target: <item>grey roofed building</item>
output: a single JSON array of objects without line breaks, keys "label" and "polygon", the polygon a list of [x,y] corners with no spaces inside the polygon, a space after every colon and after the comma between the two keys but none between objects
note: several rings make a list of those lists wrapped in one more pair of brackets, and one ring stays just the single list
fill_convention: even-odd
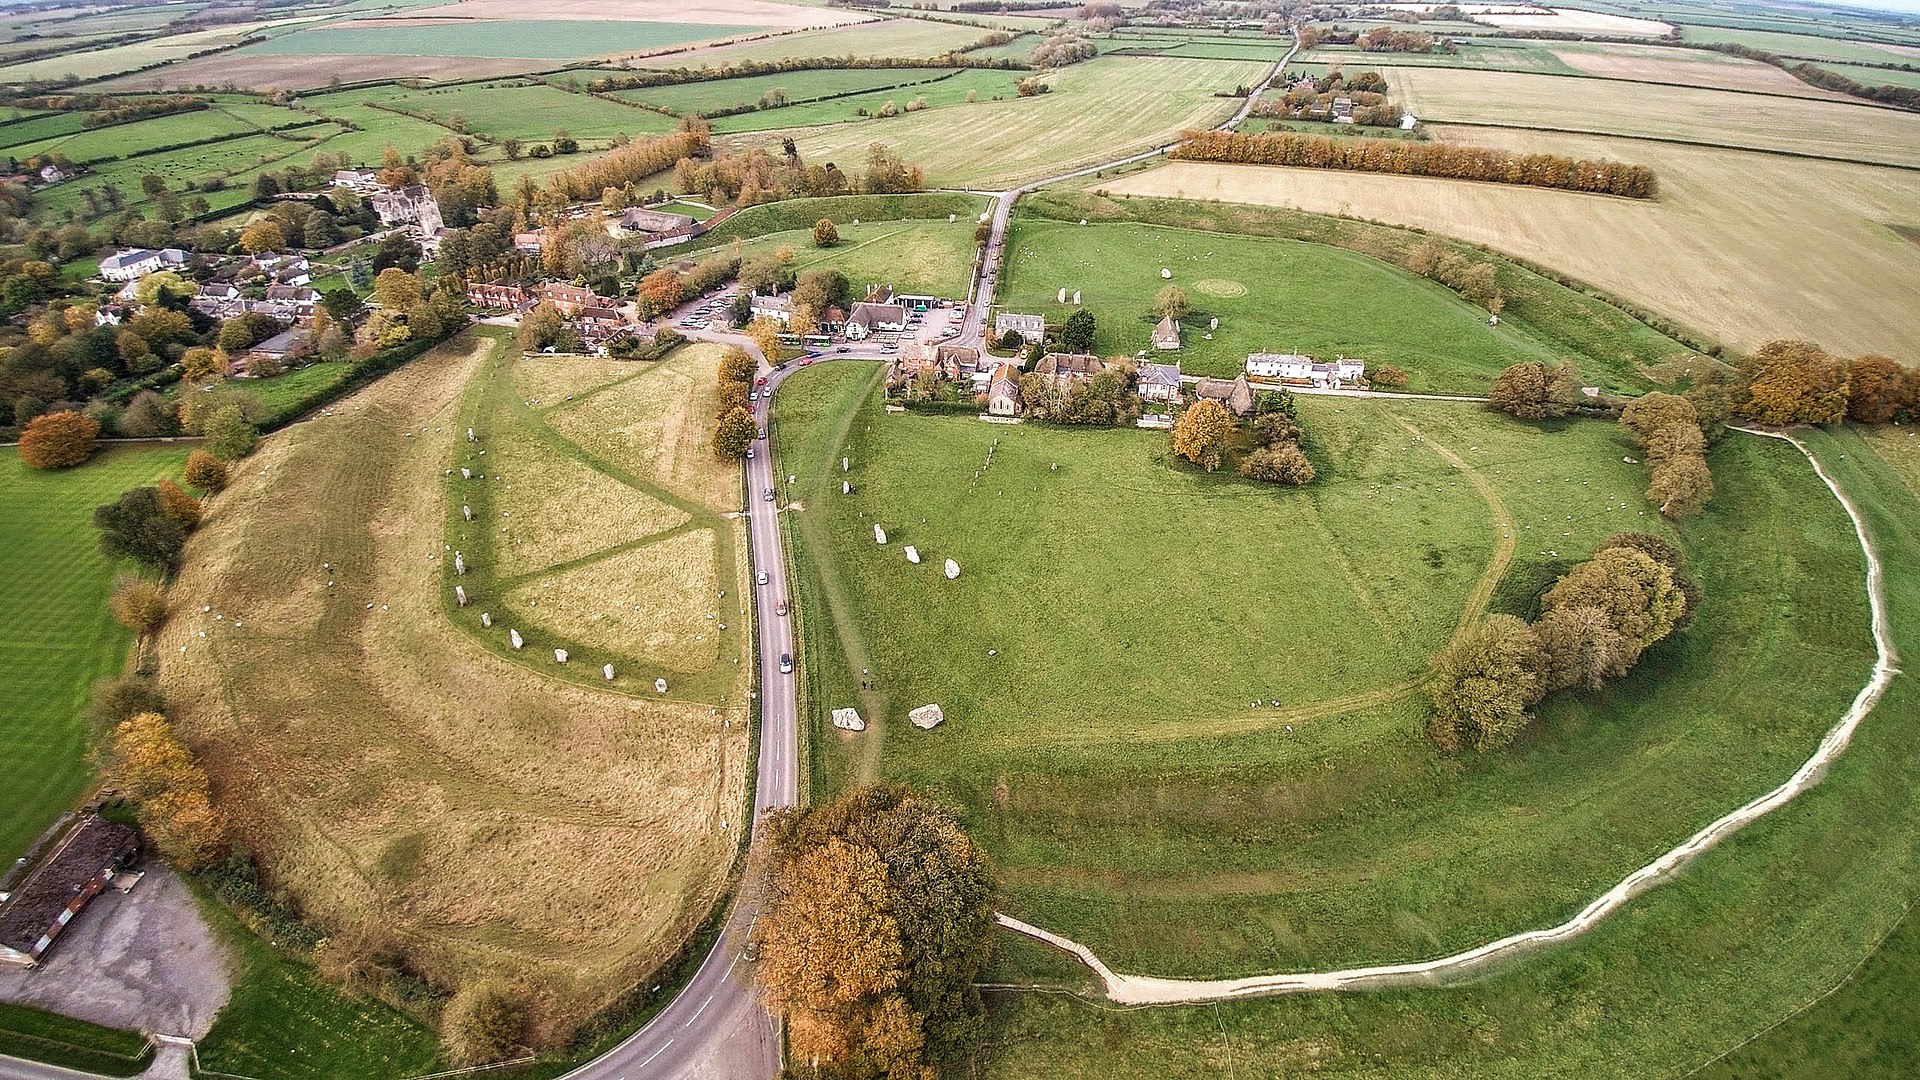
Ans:
[{"label": "grey roofed building", "polygon": [[1138,376],[1137,389],[1138,396],[1144,400],[1168,402],[1178,400],[1181,395],[1181,376],[1179,364],[1162,364],[1149,362],[1142,365]]},{"label": "grey roofed building", "polygon": [[1252,413],[1254,403],[1251,389],[1244,374],[1232,380],[1201,378],[1195,387],[1198,399],[1219,401],[1235,416],[1244,417]]},{"label": "grey roofed building", "polygon": [[634,207],[626,210],[620,218],[621,227],[628,231],[655,234],[672,232],[691,227],[697,222],[692,216]]}]

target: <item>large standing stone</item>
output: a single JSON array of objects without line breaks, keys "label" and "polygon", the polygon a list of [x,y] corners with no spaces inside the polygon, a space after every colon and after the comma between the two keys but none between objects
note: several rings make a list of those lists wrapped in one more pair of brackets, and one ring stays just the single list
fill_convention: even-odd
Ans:
[{"label": "large standing stone", "polygon": [[958,564],[955,560],[949,558],[945,560],[944,568],[945,576],[950,580],[957,579],[960,573],[960,568]]},{"label": "large standing stone", "polygon": [[460,471],[464,480],[470,480],[472,477],[472,473],[470,469],[466,467],[462,467]]},{"label": "large standing stone", "polygon": [[851,490],[850,483],[844,480],[842,482],[842,489],[843,495],[850,494]]},{"label": "large standing stone", "polygon": [[832,709],[831,717],[833,726],[842,730],[857,731],[865,731],[866,725],[855,708]]},{"label": "large standing stone", "polygon": [[470,506],[463,504],[462,508],[463,520],[470,522],[472,519],[472,512]]},{"label": "large standing stone", "polygon": [[909,720],[915,726],[924,730],[929,730],[943,722],[944,716],[942,709],[938,704],[929,704],[909,711]]},{"label": "large standing stone", "polygon": [[887,542],[885,531],[877,522],[874,526],[874,537],[877,545],[885,545]]},{"label": "large standing stone", "polygon": [[911,563],[916,565],[920,563],[921,559],[916,547],[913,545],[906,545],[904,549],[907,560]]},{"label": "large standing stone", "polygon": [[509,633],[510,643],[513,649],[518,650],[522,648],[524,643],[521,634],[515,629],[510,629]]},{"label": "large standing stone", "polygon": [[485,613],[483,612],[480,617],[483,628],[490,628],[492,624],[490,613]]},{"label": "large standing stone", "polygon": [[463,608],[467,606],[468,600],[463,587],[457,584],[454,591],[459,606]]},{"label": "large standing stone", "polygon": [[456,551],[454,561],[455,570],[457,575],[464,575],[466,568],[462,552]]},{"label": "large standing stone", "polygon": [[610,663],[603,666],[602,671],[604,679],[611,682],[614,678],[614,668]]},{"label": "large standing stone", "polygon": [[663,678],[656,678],[654,686],[657,693],[664,694],[667,692],[667,681]]},{"label": "large standing stone", "polygon": [[568,661],[568,652],[563,649],[554,649],[554,658],[557,663],[564,664]]}]

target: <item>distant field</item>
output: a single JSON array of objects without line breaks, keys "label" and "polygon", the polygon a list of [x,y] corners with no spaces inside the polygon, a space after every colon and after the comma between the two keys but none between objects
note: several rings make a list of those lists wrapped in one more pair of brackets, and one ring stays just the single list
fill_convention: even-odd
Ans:
[{"label": "distant field", "polygon": [[975,43],[987,32],[985,28],[911,19],[890,19],[843,28],[803,31],[758,41],[671,52],[638,60],[631,66],[668,69],[708,65],[720,67],[748,59],[763,61],[831,56],[929,58]]},{"label": "distant field", "polygon": [[0,68],[0,82],[16,82],[37,79],[56,79],[71,75],[84,79],[96,79],[168,61],[182,59],[191,53],[235,43],[266,29],[311,21],[321,16],[304,17],[262,22],[227,24],[205,30],[153,39],[126,45],[53,57]]},{"label": "distant field", "polygon": [[[889,103],[903,116],[908,105],[918,103],[921,108],[974,105],[1017,98],[1017,84],[1022,72],[969,70],[943,80],[812,103],[718,118],[713,122],[714,132],[722,134],[874,120],[862,128],[876,141],[888,141],[888,128],[894,118],[879,119],[879,114]],[[969,93],[975,97],[973,103],[967,100]]]},{"label": "distant field", "polygon": [[[1468,3],[1460,6],[1467,14],[1504,29],[1619,36],[1658,36],[1666,34],[1671,28],[1669,24],[1654,19],[1638,18],[1602,12],[1553,6],[1540,14],[1516,12],[1512,5]],[[1390,3],[1382,6],[1388,9],[1424,13],[1439,5],[1428,3]]]},{"label": "distant field", "polygon": [[[898,111],[920,98],[926,107],[963,104],[971,92],[978,102],[1012,99],[1022,72],[949,69],[899,69],[891,70],[812,70],[616,92],[616,97],[685,113],[707,113],[756,104],[770,91],[781,89],[794,104],[713,118],[712,127],[720,134],[801,127],[858,120],[875,115],[891,101]],[[886,139],[884,127],[872,127],[873,139]],[[805,99],[843,94],[811,103]]]},{"label": "distant field", "polygon": [[786,72],[617,91],[612,96],[683,113],[703,113],[757,104],[767,92],[777,89],[784,90],[789,100],[799,101],[832,95],[887,88],[937,79],[961,69],[826,69]]},{"label": "distant field", "polygon": [[[157,148],[225,136],[256,132],[258,127],[214,108],[150,119],[132,124],[119,125],[62,135],[9,147],[8,153],[21,157],[58,151],[77,163],[87,163],[102,157],[126,157],[147,153]],[[288,110],[288,117],[311,120],[310,116],[303,117]]]},{"label": "distant field", "polygon": [[90,516],[95,506],[115,500],[124,490],[178,473],[187,451],[183,448],[110,449],[79,468],[49,473],[24,467],[14,449],[0,450],[0,610],[21,631],[0,638],[0,738],[0,785],[9,793],[0,802],[0,860],[11,862],[81,795],[89,780],[80,715],[94,681],[120,673],[132,638],[111,619],[105,604],[116,569],[98,551]]},{"label": "distant field", "polygon": [[79,113],[45,113],[37,115],[26,115],[23,119],[0,126],[0,148],[10,149],[15,146],[62,135],[68,135],[82,131],[84,127],[84,115]]},{"label": "distant field", "polygon": [[1367,53],[1355,47],[1321,46],[1302,52],[1288,68],[1314,66],[1316,74],[1333,64],[1338,64],[1348,73],[1371,69],[1405,66],[1429,66],[1557,73],[1567,73],[1573,70],[1548,48],[1536,43],[1499,41],[1481,45],[1463,46],[1457,54]]},{"label": "distant field", "polygon": [[510,137],[529,142],[551,139],[555,129],[564,128],[576,139],[606,140],[618,133],[635,134],[667,132],[675,127],[675,119],[643,109],[625,106],[589,95],[572,93],[548,84],[518,82],[466,83],[435,89],[413,90],[391,85],[374,90],[341,95],[341,99],[378,103],[445,124],[457,115],[464,119],[466,130],[498,140]]},{"label": "distant field", "polygon": [[1835,101],[1796,100],[1705,89],[1645,85],[1617,81],[1569,80],[1514,73],[1435,68],[1398,67],[1384,70],[1397,97],[1423,121],[1553,128],[1592,133],[1652,137],[1901,165],[1920,165],[1920,115]]},{"label": "distant field", "polygon": [[1920,223],[1920,192],[1905,171],[1596,137],[1448,127],[1442,137],[1478,144],[1627,160],[1651,166],[1660,172],[1663,196],[1655,201],[1605,200],[1569,193],[1433,179],[1180,162],[1103,185],[1116,193],[1163,195],[1287,206],[1422,227],[1507,251],[1602,287],[1737,347],[1750,348],[1777,337],[1812,338],[1846,352],[1878,351],[1920,363],[1908,313],[1920,309],[1920,247],[1887,228],[1886,223]]},{"label": "distant field", "polygon": [[1735,43],[1785,56],[1846,61],[1920,63],[1920,47],[1869,43],[1831,37],[1691,25],[1682,27],[1682,40],[1704,43]]},{"label": "distant field", "polygon": [[[1859,83],[1871,86],[1886,85],[1920,88],[1920,71],[1910,71],[1849,64],[1838,62],[1825,62],[1816,65],[1826,70],[1842,75]],[[1915,60],[1916,65],[1920,65],[1920,60]]]},{"label": "distant field", "polygon": [[396,19],[339,26],[330,25],[283,36],[248,48],[248,55],[384,55],[395,56],[528,58],[561,60],[586,58],[651,49],[753,32],[757,28],[693,23],[563,20],[521,20],[438,22]]},{"label": "distant field", "polygon": [[[386,81],[396,76],[395,58],[387,55],[324,55],[256,54],[244,49],[199,58],[116,79],[101,85],[108,90],[141,91],[233,85],[258,91],[270,88],[307,89],[329,86],[336,78],[345,83]],[[404,75],[429,80],[453,80],[507,75],[552,68],[555,61],[529,58],[429,57],[413,56],[406,59]]]},{"label": "distant field", "polygon": [[807,27],[855,22],[869,17],[860,13],[813,5],[780,3],[773,0],[459,0],[441,7],[426,3],[399,5],[406,9],[390,18],[471,19],[516,19],[534,15],[549,21],[595,21],[692,22],[751,27]]},{"label": "distant field", "polygon": [[1578,44],[1556,44],[1551,51],[1574,70],[1611,78],[1647,80],[1721,89],[1761,91],[1814,98],[1845,99],[1842,95],[1818,89],[1769,64],[1718,53],[1657,46]]},{"label": "distant field", "polygon": [[1104,57],[1060,70],[1051,77],[1052,94],[903,116],[887,123],[881,136],[872,125],[860,124],[796,131],[795,139],[808,158],[846,161],[860,157],[869,143],[880,137],[906,159],[924,165],[930,182],[949,185],[997,183],[1036,178],[1169,142],[1182,128],[1217,123],[1236,107],[1234,99],[1212,96],[1258,79],[1264,68],[1260,63],[1149,57]]},{"label": "distant field", "polygon": [[[50,188],[38,195],[35,202],[42,213],[59,213],[68,208],[85,210],[83,192],[109,182],[137,196],[130,201],[140,201],[140,178],[150,173],[163,177],[177,191],[187,182],[203,183],[215,175],[237,178],[297,155],[317,149],[328,137],[343,133],[344,129],[325,124],[290,133],[293,137],[260,134],[117,161],[97,167],[82,180]],[[243,186],[230,185],[226,190],[206,194],[214,206],[235,205],[251,198]]]},{"label": "distant field", "polygon": [[976,246],[973,240],[974,220],[962,214],[953,225],[943,221],[880,221],[853,225],[843,222],[837,226],[842,243],[830,249],[812,247],[808,230],[781,231],[744,243],[743,252],[749,256],[787,246],[796,250],[795,271],[818,266],[842,271],[857,288],[870,284],[892,285],[898,290],[963,299],[968,293]]}]

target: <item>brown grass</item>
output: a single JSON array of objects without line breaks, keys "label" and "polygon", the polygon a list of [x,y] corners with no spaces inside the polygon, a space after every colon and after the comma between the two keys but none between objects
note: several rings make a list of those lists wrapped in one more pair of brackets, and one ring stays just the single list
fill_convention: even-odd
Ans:
[{"label": "brown grass", "polygon": [[593,454],[642,479],[650,481],[716,512],[732,512],[740,507],[740,469],[715,457],[710,440],[717,400],[716,374],[725,347],[700,343],[680,350],[643,377],[625,381],[545,412],[545,419],[554,429]]},{"label": "brown grass", "polygon": [[1806,337],[1849,353],[1876,351],[1913,361],[1920,358],[1912,332],[1913,312],[1920,309],[1920,249],[1884,226],[1883,222],[1920,222],[1920,190],[1909,173],[1883,168],[1619,139],[1491,129],[1445,128],[1442,136],[1510,148],[1635,161],[1659,172],[1663,191],[1658,201],[1604,199],[1570,193],[1433,179],[1183,162],[1101,185],[1108,191],[1297,207],[1421,227],[1507,251],[1587,281],[1742,348],[1779,337]]},{"label": "brown grass", "polygon": [[[648,700],[555,681],[532,667],[492,654],[448,624],[441,605],[441,531],[459,395],[483,362],[488,345],[461,338],[346,401],[333,415],[280,432],[247,461],[192,542],[174,594],[183,613],[161,633],[162,681],[182,727],[212,775],[218,796],[270,872],[323,927],[375,921],[392,926],[428,975],[455,983],[477,972],[532,981],[574,1019],[629,985],[676,948],[721,894],[745,793],[746,718],[686,702]],[[425,837],[417,863],[381,857]]]},{"label": "brown grass", "polygon": [[153,70],[124,76],[102,85],[103,89],[119,91],[154,91],[203,85],[217,87],[231,85],[244,89],[311,89],[327,86],[335,76],[347,84],[395,78],[397,65],[403,63],[405,76],[437,81],[502,76],[551,68],[556,62],[549,59],[355,55],[241,55],[222,53],[183,61]]},{"label": "brown grass", "polygon": [[555,406],[574,396],[584,394],[614,382],[640,374],[647,369],[637,363],[576,356],[537,356],[514,359],[510,363],[514,390],[535,409]]},{"label": "brown grass", "polygon": [[572,21],[655,21],[759,27],[771,29],[823,27],[862,21],[870,17],[850,11],[775,3],[764,0],[462,0],[445,6],[408,10],[402,18],[514,20],[529,19]]},{"label": "brown grass", "polygon": [[[499,576],[515,576],[540,570],[680,526],[688,521],[687,513],[634,489],[534,438],[491,439],[482,434],[489,456],[463,452],[458,459],[476,474],[469,484],[490,486],[493,503],[503,513],[498,521],[488,521],[488,537]],[[467,552],[469,560],[479,553]]]},{"label": "brown grass", "polygon": [[703,672],[742,656],[737,634],[726,632],[741,621],[738,602],[716,601],[720,587],[717,566],[719,538],[709,529],[693,529],[520,585],[505,595],[506,603],[519,610],[534,610],[543,624],[570,639],[603,650],[634,653],[679,672]]},{"label": "brown grass", "polygon": [[1740,91],[1759,91],[1803,97],[1847,101],[1845,96],[1809,85],[1778,68],[1757,61],[1718,53],[1649,45],[1587,44],[1552,48],[1552,54],[1578,71],[1610,78],[1666,82],[1702,87]]}]

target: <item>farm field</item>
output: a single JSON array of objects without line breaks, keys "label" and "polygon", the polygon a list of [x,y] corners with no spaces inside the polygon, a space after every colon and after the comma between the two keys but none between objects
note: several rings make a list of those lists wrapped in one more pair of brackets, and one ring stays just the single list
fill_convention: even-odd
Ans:
[{"label": "farm field", "polygon": [[[1899,1075],[1911,1057],[1911,1031],[1898,1027],[1912,997],[1898,989],[1911,934],[1900,929],[1912,900],[1919,803],[1910,784],[1920,717],[1913,682],[1898,679],[1819,787],[1710,853],[1580,940],[1498,968],[1462,987],[1277,998],[1187,1009],[1113,1010],[1050,995],[1000,995],[995,1002],[995,1045],[1003,1048],[984,1074],[1002,1080],[1040,1076],[1085,1080],[1145,1071],[1177,1080],[1217,1076],[1228,1053],[1241,1071],[1277,1075],[1301,1071],[1343,1077],[1379,1076],[1383,1061],[1407,1077],[1618,1075],[1629,1060],[1635,1071],[1729,1079],[1768,1076]],[[1880,440],[1851,431],[1807,437],[1821,461],[1861,506],[1888,571],[1889,603],[1897,645],[1907,654],[1920,645],[1920,561],[1920,502],[1871,447]],[[1767,1027],[1838,987],[1840,992],[1771,1032]],[[1884,940],[1888,951],[1855,965]]]},{"label": "farm field", "polygon": [[[1481,393],[1501,368],[1520,361],[1552,359],[1553,351],[1513,327],[1490,328],[1485,312],[1442,287],[1375,259],[1325,245],[1130,224],[1079,225],[1021,217],[1012,231],[997,310],[1041,313],[1055,325],[1074,309],[1057,303],[1058,289],[1081,290],[1084,305],[1097,316],[1099,355],[1131,355],[1149,347],[1155,296],[1170,283],[1185,289],[1192,307],[1178,355],[1185,373],[1229,376],[1240,372],[1250,352],[1302,352],[1319,356],[1345,355],[1404,367],[1419,391]],[[1208,320],[1215,316],[1221,325],[1206,341]],[[1161,279],[1162,267],[1173,270],[1171,281]]]},{"label": "farm field", "polygon": [[765,61],[833,56],[931,58],[974,43],[990,31],[984,28],[910,19],[888,19],[832,29],[807,30],[756,41],[669,52],[639,59],[629,66],[668,69],[708,66],[721,67],[747,60]]},{"label": "farm field", "polygon": [[[783,90],[794,104],[712,118],[713,131],[720,134],[799,127],[859,120],[878,113],[889,102],[899,111],[919,98],[929,107],[964,104],[970,92],[980,101],[1015,99],[1020,72],[985,70],[901,70],[806,71],[618,92],[615,96],[685,113],[713,112],[757,103],[768,91]],[[826,100],[806,101],[807,97],[843,94]],[[885,133],[876,127],[873,137],[882,139]],[[872,87],[869,93],[849,92]]]},{"label": "farm field", "polygon": [[311,21],[321,16],[305,16],[291,19],[220,25],[209,29],[157,38],[109,48],[52,57],[0,67],[0,82],[18,82],[40,79],[59,79],[70,75],[83,79],[97,79],[187,57],[191,53],[233,44],[269,29]]},{"label": "farm field", "polygon": [[[1515,11],[1512,7],[1498,4],[1460,4],[1465,13],[1485,22],[1508,30],[1620,36],[1663,36],[1672,29],[1670,24],[1654,19],[1632,17],[1604,12],[1551,6],[1539,14]],[[1426,3],[1390,3],[1382,6],[1391,11],[1428,12],[1438,5]]]},{"label": "farm field", "polygon": [[937,68],[933,69],[825,69],[783,72],[617,91],[610,96],[670,110],[680,114],[705,113],[758,104],[769,91],[784,90],[790,100],[797,102],[833,95],[894,88],[913,83],[923,83],[958,73],[961,69]]},{"label": "farm field", "polygon": [[111,502],[127,489],[180,473],[185,447],[160,448],[112,448],[72,471],[45,472],[24,467],[15,449],[0,450],[0,610],[32,632],[0,639],[0,683],[9,689],[0,698],[0,784],[10,794],[0,802],[0,858],[10,863],[82,795],[91,777],[80,714],[95,681],[119,674],[132,639],[109,615],[106,603],[117,568],[98,552],[90,514],[96,506]]},{"label": "farm field", "polygon": [[1659,172],[1662,195],[1655,201],[1599,199],[1578,194],[1436,179],[1180,162],[1103,184],[1114,193],[1222,200],[1351,215],[1433,230],[1512,253],[1624,296],[1738,348],[1751,349],[1769,339],[1811,337],[1845,353],[1877,352],[1919,362],[1906,312],[1920,309],[1920,247],[1887,227],[1887,223],[1920,222],[1920,195],[1904,170],[1618,139],[1485,129],[1445,129],[1444,138],[1511,149],[1613,158],[1648,165]]},{"label": "farm field", "polygon": [[333,24],[279,37],[247,48],[246,55],[328,55],[445,56],[559,60],[582,59],[679,45],[753,32],[759,28],[692,23],[523,19],[519,20],[436,22],[393,19],[349,24]]},{"label": "farm field", "polygon": [[1920,72],[1855,65],[1836,62],[1823,62],[1817,66],[1867,85],[1891,85],[1907,87],[1920,87]]},{"label": "farm field", "polygon": [[[233,86],[254,90],[285,89],[301,90],[327,87],[337,78],[341,83],[383,82],[394,77],[396,64],[392,55],[347,55],[257,54],[241,49],[169,64],[161,68],[129,74],[101,84],[102,89],[117,91],[152,91]],[[532,58],[486,58],[453,56],[407,57],[404,68],[408,76],[428,80],[454,80],[503,76],[552,68],[555,61]]]},{"label": "farm field", "polygon": [[91,171],[88,182],[63,184],[42,192],[35,203],[42,213],[58,214],[69,208],[79,210],[84,207],[84,191],[112,182],[124,192],[140,192],[140,178],[149,173],[163,177],[177,191],[187,182],[204,184],[210,177],[221,176],[230,181],[226,190],[204,193],[214,208],[244,204],[250,196],[239,180],[259,169],[323,148],[332,149],[330,139],[346,130],[325,124],[282,134],[259,134],[116,161]]},{"label": "farm field", "polygon": [[1682,38],[1688,42],[1711,43],[1735,43],[1789,57],[1875,63],[1920,63],[1920,46],[1904,46],[1843,39],[1836,37],[1705,26],[1690,24],[1682,27]]},{"label": "farm field", "polygon": [[1488,124],[1658,138],[1905,166],[1920,166],[1920,115],[1837,101],[1799,100],[1705,89],[1646,85],[1613,80],[1572,82],[1527,74],[1438,68],[1397,67],[1383,69],[1397,99],[1428,123]]},{"label": "farm field", "polygon": [[[258,126],[216,109],[202,110],[56,136],[9,147],[9,153],[19,158],[58,151],[74,162],[84,164],[103,157],[130,157],[189,142],[258,133]],[[315,118],[285,110],[289,122],[298,119],[311,120]]]},{"label": "farm field", "polygon": [[674,129],[674,118],[541,83],[516,82],[464,84],[418,91],[390,85],[371,90],[350,92],[320,98],[322,104],[338,100],[377,104],[445,124],[457,116],[464,118],[466,130],[496,140],[515,137],[526,143],[550,139],[557,128],[564,128],[576,139],[605,141],[620,133],[631,135],[662,133]]},{"label": "farm field", "polygon": [[787,28],[835,25],[862,20],[866,16],[820,6],[780,3],[773,0],[562,0],[530,6],[525,0],[462,0],[442,6],[424,4],[413,6],[395,18],[450,18],[495,20],[523,18],[532,7],[544,21],[594,21],[691,22],[741,26]]},{"label": "farm field", "polygon": [[[1214,93],[1258,80],[1264,68],[1258,63],[1146,57],[1103,57],[1060,70],[1050,77],[1051,93],[1026,99],[982,103],[955,111],[931,111],[898,118],[888,124],[886,142],[904,158],[925,166],[929,183],[952,186],[1001,184],[1040,177],[1168,142],[1183,128],[1214,123],[1233,112],[1234,100],[1214,97]],[[875,136],[866,124],[794,131],[801,153],[811,159],[846,160],[861,156]],[[981,146],[997,147],[997,153],[981,154]]]},{"label": "farm field", "polygon": [[1711,88],[1744,91],[1757,91],[1801,97],[1852,100],[1842,95],[1816,88],[1773,66],[1756,61],[1719,53],[1663,47],[1616,44],[1571,43],[1553,45],[1552,53],[1575,71],[1612,78],[1668,82]]},{"label": "farm field", "polygon": [[84,115],[77,113],[41,113],[37,114],[22,114],[21,118],[0,126],[0,148],[7,149],[45,139],[73,134],[83,131]]},{"label": "farm field", "polygon": [[[1701,824],[1789,774],[1851,699],[1871,666],[1860,558],[1840,512],[1791,448],[1739,439],[1714,452],[1723,498],[1677,535],[1708,598],[1696,623],[1609,691],[1549,702],[1542,726],[1508,754],[1438,760],[1421,735],[1417,681],[1428,657],[1489,594],[1498,610],[1528,609],[1536,590],[1612,532],[1659,526],[1615,426],[1582,422],[1543,432],[1466,404],[1301,399],[1299,414],[1322,480],[1293,493],[1174,468],[1163,434],[984,427],[971,418],[881,414],[873,396],[848,429],[822,405],[866,392],[872,373],[833,364],[801,378],[774,429],[783,470],[802,477],[795,531],[819,784],[830,790],[857,776],[911,782],[953,800],[1002,873],[1006,911],[1087,943],[1120,970],[1209,977],[1434,955],[1557,918]],[[1151,586],[1118,583],[1113,561],[1062,557],[1095,537],[1110,552],[1159,553]],[[956,583],[866,541],[875,522],[932,561],[952,556],[964,569]],[[839,736],[823,715],[854,696],[881,722],[862,736]],[[906,708],[939,701],[948,723],[930,735],[899,723]],[[840,455],[852,459],[853,498],[828,491]],[[848,691],[853,656],[876,689]]]},{"label": "farm field", "polygon": [[1287,69],[1303,68],[1318,76],[1336,63],[1348,72],[1398,66],[1432,66],[1567,74],[1573,70],[1551,50],[1538,43],[1502,41],[1463,46],[1457,54],[1372,53],[1348,46],[1321,45],[1301,53]]},{"label": "farm field", "polygon": [[[898,112],[917,102],[921,109],[1016,100],[1019,72],[974,70],[939,81],[835,99],[719,118],[712,123],[716,133],[722,134],[863,121],[873,117],[874,123],[865,128],[876,141],[887,141],[887,126],[896,118],[879,118],[880,111],[891,104]],[[969,103],[969,93],[976,99]]]},{"label": "farm field", "polygon": [[[525,431],[481,429],[477,448],[452,434],[470,420],[474,379],[506,379],[501,335],[484,331],[456,338],[317,417],[268,439],[192,540],[174,596],[185,612],[209,605],[225,619],[183,618],[163,631],[161,679],[181,728],[200,756],[236,829],[310,920],[332,932],[375,921],[408,942],[430,933],[434,947],[408,958],[423,975],[452,986],[483,972],[540,987],[555,1014],[576,1016],[602,1004],[675,950],[718,897],[737,845],[721,821],[737,818],[743,798],[748,735],[738,705],[639,695],[630,671],[611,687],[578,661],[563,668],[532,623],[526,651],[508,649],[500,623],[480,637],[454,603],[446,542],[469,528],[452,499],[452,464],[506,462],[494,499],[513,498],[511,527],[537,531],[557,514],[625,513],[630,503],[544,506],[538,483],[512,491]],[[728,665],[735,686],[728,703],[744,697],[744,678]],[[474,597],[504,616],[513,609],[489,595]],[[624,872],[599,873],[616,851]],[[465,554],[477,562],[489,557],[476,542]],[[652,580],[676,582],[672,565]]]},{"label": "farm field", "polygon": [[868,221],[858,225],[837,223],[841,243],[824,250],[811,245],[809,229],[777,232],[745,242],[741,249],[745,258],[791,246],[796,255],[793,265],[796,273],[814,267],[834,268],[845,274],[857,292],[867,284],[888,284],[901,291],[964,299],[968,294],[976,249],[973,218],[962,216],[957,222],[933,221]]}]

